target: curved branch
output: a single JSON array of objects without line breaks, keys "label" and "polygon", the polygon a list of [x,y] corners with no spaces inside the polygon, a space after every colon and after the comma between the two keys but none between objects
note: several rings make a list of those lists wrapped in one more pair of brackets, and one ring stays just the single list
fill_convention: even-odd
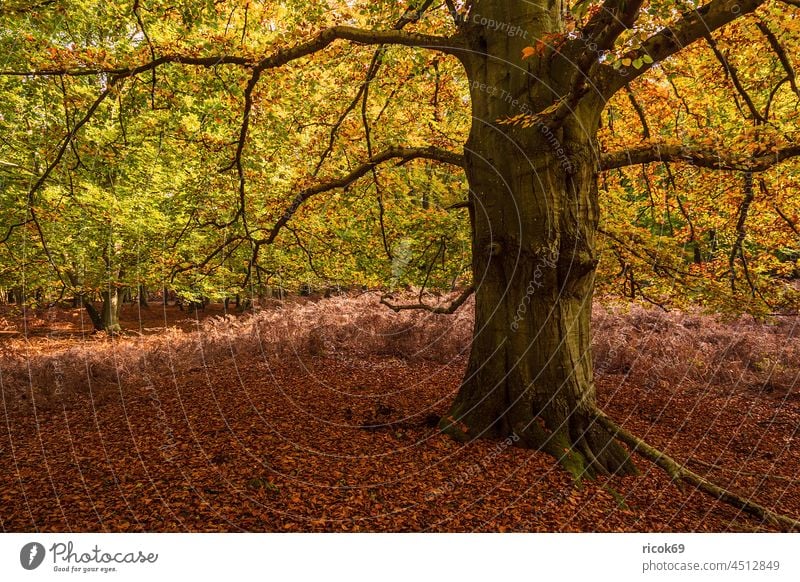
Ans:
[{"label": "curved branch", "polygon": [[654,143],[618,151],[605,153],[600,156],[600,170],[609,170],[633,165],[660,162],[682,162],[709,169],[750,172],[756,173],[765,171],[786,160],[800,155],[800,145],[794,145],[780,148],[771,153],[748,158],[725,157],[712,150],[677,144]]},{"label": "curved branch", "polygon": [[[325,31],[309,42],[284,51],[280,51],[256,64],[246,87],[244,95],[245,99],[243,117],[235,155],[233,161],[219,171],[224,172],[236,167],[239,184],[239,208],[235,215],[225,226],[230,226],[241,216],[246,235],[250,237],[246,216],[246,186],[242,160],[243,151],[246,143],[253,103],[253,94],[263,72],[268,69],[277,67],[290,61],[320,50],[338,38],[347,38],[347,35],[353,35],[351,39],[364,38],[357,35],[367,32],[349,27],[335,27]],[[376,76],[383,44],[374,55],[367,78],[359,92],[360,97],[363,93],[365,109],[369,82]],[[412,40],[423,35],[403,33],[402,29],[412,20],[405,14],[391,31],[376,31],[380,34],[398,32],[404,35],[403,39]],[[365,129],[367,137],[368,154],[372,158],[371,142],[369,138],[369,130],[365,119]],[[433,1],[429,0],[422,5],[421,11],[426,10]],[[336,128],[331,133],[331,148]],[[422,13],[414,10],[415,15]]]},{"label": "curved branch", "polygon": [[213,67],[226,64],[257,68],[262,71],[279,67],[301,58],[321,51],[337,40],[345,40],[364,45],[397,45],[430,49],[449,54],[459,54],[465,47],[460,37],[444,37],[408,32],[400,30],[368,30],[347,26],[335,26],[321,31],[310,40],[292,47],[280,49],[269,56],[259,60],[243,56],[225,55],[198,57],[183,55],[165,55],[136,67],[102,67],[86,69],[45,69],[30,71],[0,71],[0,75],[11,76],[81,76],[107,74],[119,79],[134,76],[151,70],[165,64],[180,64],[204,67]]},{"label": "curved branch", "polygon": [[298,194],[277,221],[266,238],[254,241],[256,245],[270,244],[275,240],[281,230],[289,221],[304,202],[316,195],[325,192],[346,187],[370,172],[379,165],[393,159],[400,159],[398,166],[415,159],[429,159],[463,167],[465,162],[463,156],[448,151],[433,147],[424,148],[390,148],[376,155],[369,161],[359,166],[344,177],[328,181],[306,189]]},{"label": "curved branch", "polygon": [[448,305],[440,306],[433,306],[422,303],[398,305],[390,303],[387,299],[387,296],[381,296],[380,303],[388,307],[394,311],[399,312],[403,310],[424,310],[436,314],[445,314],[447,315],[455,313],[475,291],[475,287],[471,284],[456,298]]},{"label": "curved branch", "polygon": [[262,69],[257,66],[248,82],[244,94],[244,103],[240,133],[237,142],[237,147],[233,161],[227,166],[221,169],[220,172],[225,172],[235,167],[237,171],[238,181],[238,188],[239,206],[233,218],[228,222],[222,225],[223,229],[229,227],[241,216],[245,233],[249,236],[246,213],[246,182],[242,160],[242,156],[246,143],[250,122],[253,103],[253,93],[262,73]]},{"label": "curved branch", "polygon": [[47,166],[28,192],[27,199],[28,208],[32,219],[10,225],[2,242],[6,242],[16,228],[20,227],[33,222],[40,237],[44,251],[51,265],[63,282],[60,271],[53,259],[50,252],[42,230],[35,213],[34,202],[36,193],[43,187],[49,176],[59,164],[78,132],[91,118],[102,103],[111,93],[114,85],[109,84],[90,106],[86,113],[75,125],[70,128],[62,139],[55,157]]},{"label": "curved branch", "polygon": [[259,67],[265,69],[278,67],[297,59],[318,52],[337,40],[347,40],[358,44],[369,45],[384,45],[388,44],[431,49],[450,54],[460,53],[464,46],[459,37],[444,37],[408,32],[401,30],[366,30],[348,26],[336,26],[324,30],[316,35],[313,39],[289,49],[280,50],[259,62]]}]

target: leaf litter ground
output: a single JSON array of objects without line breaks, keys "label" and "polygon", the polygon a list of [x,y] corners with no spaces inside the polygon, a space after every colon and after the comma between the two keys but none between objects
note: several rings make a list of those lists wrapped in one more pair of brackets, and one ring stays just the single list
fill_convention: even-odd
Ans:
[{"label": "leaf litter ground", "polygon": [[[3,340],[2,371],[4,428],[0,448],[6,470],[0,478],[0,524],[5,531],[762,531],[771,527],[689,488],[673,484],[664,472],[639,457],[640,476],[587,481],[577,488],[548,455],[489,440],[460,444],[438,433],[434,424],[453,397],[466,364],[463,341],[467,323],[448,320],[440,335],[430,326],[412,343],[408,326],[363,314],[342,319],[344,300],[332,313],[327,302],[296,304],[273,319],[244,323],[208,312],[210,327],[193,322],[173,309],[154,309],[148,332],[112,340],[75,334],[73,313],[65,309],[60,323],[41,319],[40,327],[61,324],[66,336]],[[702,344],[688,314],[675,321],[636,311],[603,312],[595,317],[599,336],[613,328],[637,354],[625,356],[613,338],[598,343],[598,403],[617,422],[717,483],[789,516],[800,517],[799,391],[796,386],[797,369],[771,373],[735,359],[714,360],[717,350],[693,346],[691,354],[657,353],[655,340],[687,330]],[[729,347],[744,336],[768,333],[759,324],[713,323],[718,337],[727,329]],[[729,366],[711,376],[679,370],[677,360],[702,358],[695,367]],[[446,336],[451,343],[438,345],[439,361],[420,356],[420,350]],[[793,351],[797,339],[784,326],[779,344]],[[144,319],[128,307],[129,328],[138,329]],[[298,329],[312,328],[308,335],[277,325],[288,317]],[[157,331],[166,312],[168,323],[188,331]],[[69,383],[70,364],[83,353],[76,367],[77,381]],[[368,341],[377,334],[366,323],[380,327],[381,343]],[[339,319],[321,323],[321,308]],[[113,374],[102,367],[115,359]]]}]

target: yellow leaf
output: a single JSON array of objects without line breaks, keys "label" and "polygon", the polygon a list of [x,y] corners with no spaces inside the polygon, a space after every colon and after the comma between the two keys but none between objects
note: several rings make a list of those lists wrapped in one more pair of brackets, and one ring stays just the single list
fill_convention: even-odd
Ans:
[{"label": "yellow leaf", "polygon": [[522,51],[522,58],[523,60],[528,58],[532,56],[537,52],[534,48],[535,47],[527,46],[529,47],[525,47]]}]

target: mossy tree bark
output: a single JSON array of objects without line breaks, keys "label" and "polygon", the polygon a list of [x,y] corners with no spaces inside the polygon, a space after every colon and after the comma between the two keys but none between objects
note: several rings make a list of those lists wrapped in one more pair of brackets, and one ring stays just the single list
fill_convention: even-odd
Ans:
[{"label": "mossy tree bark", "polygon": [[465,151],[473,230],[473,269],[476,291],[475,328],[467,374],[453,405],[441,424],[443,430],[460,439],[517,435],[523,444],[550,452],[575,476],[598,473],[633,473],[635,469],[626,452],[594,418],[595,395],[590,344],[590,316],[596,264],[595,235],[598,221],[596,135],[603,106],[602,98],[586,98],[557,130],[545,125],[529,128],[500,124],[500,120],[544,110],[567,91],[573,65],[565,59],[540,60],[534,65],[521,60],[522,50],[536,39],[561,30],[561,14],[556,3],[500,2],[478,2],[481,17],[527,30],[527,37],[468,22],[464,31],[471,49],[462,59],[469,79],[473,108],[473,123]]}]

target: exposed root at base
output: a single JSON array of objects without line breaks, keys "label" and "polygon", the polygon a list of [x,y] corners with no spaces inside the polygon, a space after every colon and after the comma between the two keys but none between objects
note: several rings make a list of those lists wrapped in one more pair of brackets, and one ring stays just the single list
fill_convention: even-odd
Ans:
[{"label": "exposed root at base", "polygon": [[[592,415],[588,414],[583,418],[583,422],[575,426],[565,426],[559,430],[553,431],[548,429],[544,420],[540,419],[514,425],[512,434],[518,446],[544,452],[555,458],[559,465],[571,475],[577,485],[585,478],[592,479],[599,475],[615,475],[619,476],[636,475],[638,471],[626,450],[615,440],[614,435],[598,424],[591,422]],[[456,419],[452,414],[443,416],[438,425],[440,432],[459,442],[465,443],[479,437],[503,439],[508,436],[506,431],[492,431],[488,429],[482,432],[471,432],[466,422]]]},{"label": "exposed root at base", "polygon": [[571,435],[566,429],[553,432],[546,428],[544,421],[540,423],[534,422],[515,427],[515,432],[520,435],[523,446],[542,451],[554,457],[562,467],[570,473],[577,485],[585,478],[592,479],[599,475],[637,475],[638,471],[623,447],[617,443],[611,434],[599,426],[578,429]]},{"label": "exposed root at base", "polygon": [[673,480],[680,480],[690,484],[707,494],[744,512],[790,531],[800,531],[800,521],[777,513],[761,505],[743,498],[713,483],[682,465],[661,451],[651,446],[641,439],[623,429],[601,411],[596,409],[596,421],[616,438],[630,446],[633,452],[637,453],[653,462],[670,475]]}]

